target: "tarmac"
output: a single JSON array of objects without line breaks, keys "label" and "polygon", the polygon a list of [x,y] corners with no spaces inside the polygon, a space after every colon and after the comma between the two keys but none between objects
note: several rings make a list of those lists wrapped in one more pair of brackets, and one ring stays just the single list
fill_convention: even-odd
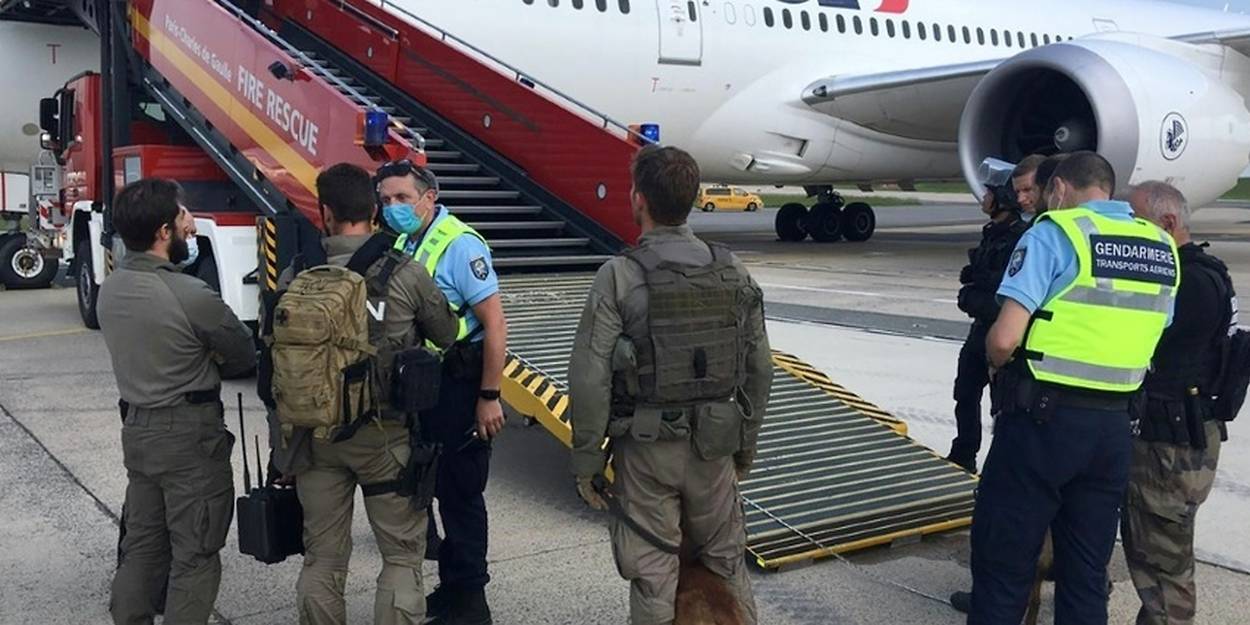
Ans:
[{"label": "tarmac", "polygon": [[[7,575],[0,579],[0,624],[106,624],[109,585],[116,558],[117,519],[124,493],[115,382],[101,335],[81,328],[71,285],[47,290],[0,293],[0,480],[0,549]],[[772,212],[695,214],[691,222],[703,236],[728,242],[741,254],[766,292],[772,346],[804,358],[837,381],[907,421],[912,437],[944,453],[954,432],[951,389],[959,343],[968,325],[952,302],[965,249],[975,244],[982,219],[974,205],[943,204],[879,208],[877,236],[861,244],[780,244],[771,233]],[[625,624],[629,591],[613,566],[604,515],[585,509],[574,492],[564,447],[540,428],[512,419],[496,444],[487,499],[491,514],[489,596],[497,624]],[[965,620],[944,602],[949,593],[969,586],[967,530],[926,537],[920,541],[869,550],[781,572],[752,573],[762,624],[955,624]],[[1250,622],[1244,600],[1250,589],[1250,420],[1244,416],[1231,427],[1232,440],[1225,446],[1214,493],[1199,515],[1199,623],[1238,625]],[[241,625],[295,622],[294,589],[301,558],[268,567],[239,554],[233,529],[222,554],[224,572],[215,621]],[[1197,235],[1215,241],[1212,251],[1228,262],[1241,292],[1250,294],[1250,211],[1238,205],[1203,210],[1194,217]],[[381,563],[358,501],[348,599],[350,622],[368,622],[372,611],[372,584]],[[262,412],[251,380],[226,383],[227,426],[239,435],[235,396],[242,392],[247,442],[264,433]],[[1116,586],[1110,600],[1111,623],[1129,623],[1139,606],[1118,549],[1109,567]],[[1042,623],[1050,623],[1052,584],[1044,589]],[[236,490],[242,490],[242,461],[235,447]],[[435,567],[426,564],[427,591],[436,580]]]}]

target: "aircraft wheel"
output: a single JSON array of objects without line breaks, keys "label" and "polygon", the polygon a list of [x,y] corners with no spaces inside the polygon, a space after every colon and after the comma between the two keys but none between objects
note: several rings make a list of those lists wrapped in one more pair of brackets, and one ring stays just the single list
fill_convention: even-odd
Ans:
[{"label": "aircraft wheel", "polygon": [[790,203],[782,205],[775,218],[775,230],[779,240],[789,242],[798,242],[804,240],[807,235],[805,224],[808,214],[807,206],[797,203]]},{"label": "aircraft wheel", "polygon": [[848,204],[842,211],[842,225],[843,235],[847,241],[858,242],[866,241],[874,235],[876,223],[875,212],[868,204],[860,202]]},{"label": "aircraft wheel", "polygon": [[842,214],[839,206],[833,203],[823,202],[817,204],[812,207],[807,219],[807,229],[814,241],[823,242],[835,242],[842,238]]}]

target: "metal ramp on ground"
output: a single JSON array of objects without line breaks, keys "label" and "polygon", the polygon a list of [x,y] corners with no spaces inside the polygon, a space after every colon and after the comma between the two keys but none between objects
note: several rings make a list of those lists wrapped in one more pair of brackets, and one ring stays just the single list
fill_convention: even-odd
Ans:
[{"label": "metal ramp on ground", "polygon": [[[970,525],[976,479],[906,436],[906,424],[841,386],[794,356],[774,351],[774,386],[759,441],[758,457],[751,477],[740,485],[746,509],[748,551],[760,568],[776,569],[818,558]],[[516,411],[539,422],[567,446],[570,442],[567,389],[568,360],[584,302],[594,276],[587,274],[550,274],[539,276],[510,276],[502,279],[502,292],[510,329],[508,359],[505,367],[504,398]]]}]

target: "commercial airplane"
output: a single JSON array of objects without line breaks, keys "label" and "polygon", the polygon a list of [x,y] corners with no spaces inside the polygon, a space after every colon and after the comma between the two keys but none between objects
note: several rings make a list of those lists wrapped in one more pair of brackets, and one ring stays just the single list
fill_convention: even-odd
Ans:
[{"label": "commercial airplane", "polygon": [[868,205],[842,206],[831,184],[896,182],[964,176],[974,188],[976,166],[988,155],[1013,162],[1028,154],[1095,148],[1113,163],[1123,185],[1154,178],[1171,180],[1199,207],[1230,190],[1250,161],[1250,17],[1174,4],[1140,0],[660,0],[374,0],[419,25],[434,25],[624,123],[658,123],[661,142],[688,148],[700,162],[706,180],[740,184],[804,185],[816,205],[788,205],[777,215],[776,230],[782,239],[863,240],[871,236],[876,220]]}]

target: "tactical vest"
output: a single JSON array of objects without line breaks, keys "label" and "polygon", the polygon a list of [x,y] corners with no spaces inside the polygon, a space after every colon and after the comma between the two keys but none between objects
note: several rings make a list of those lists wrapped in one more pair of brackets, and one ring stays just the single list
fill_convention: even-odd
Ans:
[{"label": "tactical vest", "polygon": [[[431,277],[437,278],[437,268],[442,257],[455,239],[463,235],[474,236],[489,248],[489,244],[478,232],[452,214],[448,214],[431,226],[412,255],[415,260],[426,269]],[[457,342],[462,342],[471,338],[466,317],[471,308],[467,303],[457,308],[453,307],[453,311],[458,317],[458,324]],[[402,233],[397,240],[393,248],[403,253],[410,236]],[[436,351],[442,351],[427,340],[427,348]]]},{"label": "tactical vest", "polygon": [[729,249],[709,242],[712,262],[697,267],[665,260],[653,248],[644,245],[623,254],[644,271],[648,299],[645,317],[625,320],[624,332],[632,361],[628,371],[614,381],[618,401],[613,410],[619,426],[627,423],[630,432],[638,441],[664,438],[663,431],[693,430],[693,446],[707,460],[728,456],[740,449],[744,412],[750,409],[738,405],[738,392],[746,381],[745,352],[748,316],[753,306],[760,306],[758,290],[752,287],[747,276],[735,267]]},{"label": "tactical vest", "polygon": [[1231,280],[1223,263],[1214,257],[1208,255],[1198,245],[1188,245],[1179,249],[1181,273],[1187,284],[1195,284],[1199,281],[1206,281],[1213,286],[1217,295],[1217,302],[1202,302],[1203,306],[1213,307],[1220,312],[1221,323],[1196,336],[1185,336],[1165,331],[1157,351],[1166,355],[1154,360],[1152,369],[1145,381],[1146,390],[1152,395],[1183,398],[1188,389],[1196,387],[1208,396],[1217,393],[1216,384],[1220,371],[1224,345],[1228,338],[1233,314],[1233,295]]},{"label": "tactical vest", "polygon": [[1037,380],[1076,388],[1112,392],[1130,392],[1138,389],[1149,367],[1155,347],[1165,327],[1180,279],[1177,248],[1169,235],[1143,219],[1113,220],[1084,207],[1046,212],[1037,219],[1057,224],[1074,248],[1078,260],[1076,278],[1035,313],[1023,344],[1028,369]]}]

